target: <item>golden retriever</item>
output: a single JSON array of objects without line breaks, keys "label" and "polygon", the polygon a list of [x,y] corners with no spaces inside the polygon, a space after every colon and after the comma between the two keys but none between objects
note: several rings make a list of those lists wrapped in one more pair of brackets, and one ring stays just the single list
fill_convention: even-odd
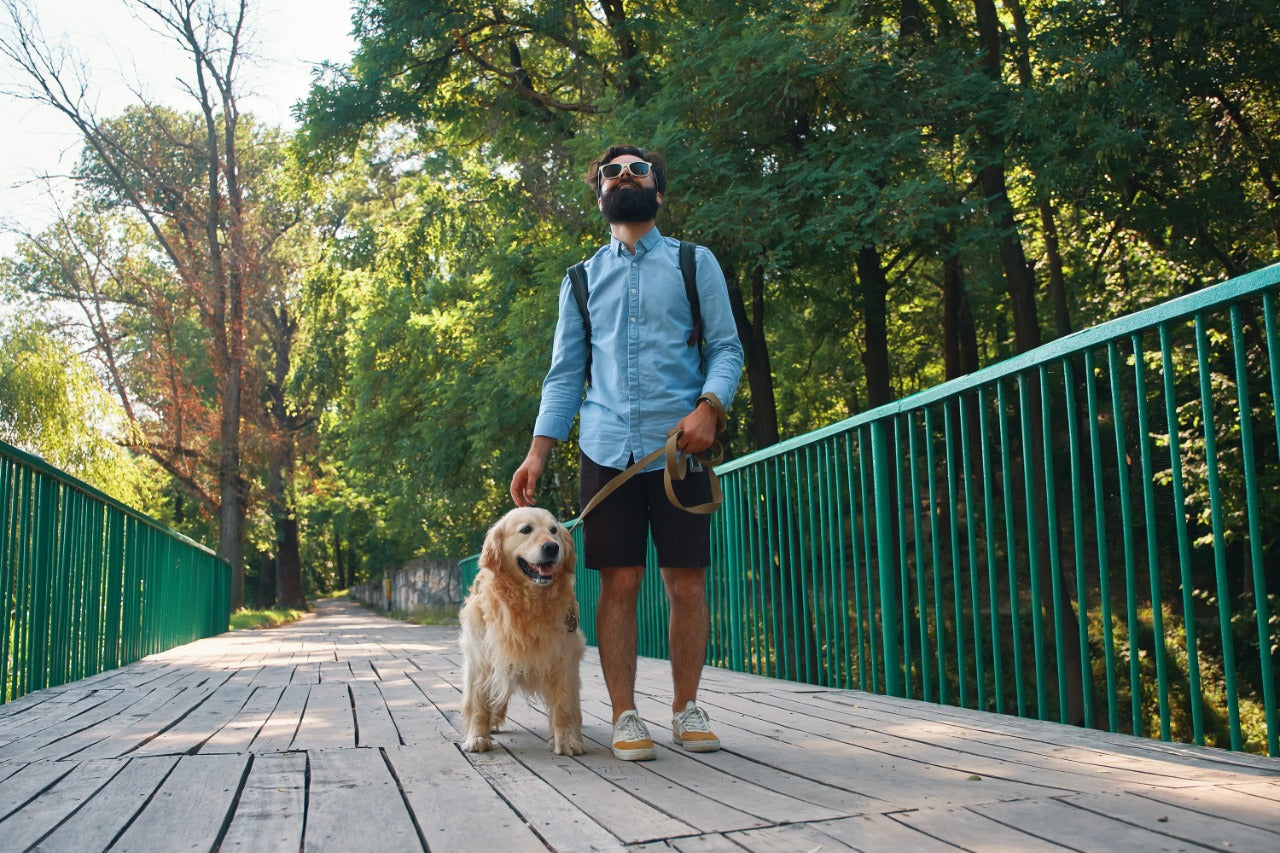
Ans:
[{"label": "golden retriever", "polygon": [[479,561],[479,572],[460,611],[460,643],[464,660],[463,697],[464,751],[483,752],[492,748],[491,734],[504,723],[509,700],[518,691],[544,701],[550,724],[550,747],[556,754],[575,755],[585,753],[581,729],[579,665],[585,650],[585,639],[578,627],[578,607],[574,592],[575,551],[570,533],[546,509],[518,507],[505,515],[487,532]]}]

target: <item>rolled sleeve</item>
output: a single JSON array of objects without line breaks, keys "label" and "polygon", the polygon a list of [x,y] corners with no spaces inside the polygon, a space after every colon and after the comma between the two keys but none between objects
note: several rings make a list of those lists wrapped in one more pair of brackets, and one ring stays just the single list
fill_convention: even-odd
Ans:
[{"label": "rolled sleeve", "polygon": [[701,392],[716,394],[727,410],[731,405],[739,383],[744,362],[744,352],[733,315],[727,283],[720,265],[712,252],[704,247],[698,246],[697,284],[702,315],[702,329],[706,375]]},{"label": "rolled sleeve", "polygon": [[560,287],[558,318],[553,340],[551,363],[543,382],[540,406],[533,432],[534,436],[546,436],[562,441],[568,438],[571,426],[581,404],[585,380],[586,340],[583,319],[573,295],[567,274]]}]

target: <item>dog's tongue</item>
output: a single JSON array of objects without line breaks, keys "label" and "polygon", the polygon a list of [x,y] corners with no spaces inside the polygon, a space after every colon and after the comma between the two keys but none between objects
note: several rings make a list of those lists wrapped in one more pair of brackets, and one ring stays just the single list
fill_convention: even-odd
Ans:
[{"label": "dog's tongue", "polygon": [[531,564],[536,571],[543,577],[551,577],[553,573],[554,563],[541,563],[539,564]]}]

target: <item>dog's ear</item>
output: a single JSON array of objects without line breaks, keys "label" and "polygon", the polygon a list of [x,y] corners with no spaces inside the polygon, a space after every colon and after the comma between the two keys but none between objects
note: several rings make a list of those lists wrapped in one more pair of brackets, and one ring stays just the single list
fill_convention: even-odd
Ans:
[{"label": "dog's ear", "polygon": [[488,531],[483,542],[481,554],[478,564],[480,568],[496,572],[500,566],[502,558],[502,547],[504,526],[503,521],[499,520]]},{"label": "dog's ear", "polygon": [[576,552],[572,532],[561,526],[560,530],[562,534],[561,539],[561,560],[560,565],[570,573],[574,571],[576,564]]}]

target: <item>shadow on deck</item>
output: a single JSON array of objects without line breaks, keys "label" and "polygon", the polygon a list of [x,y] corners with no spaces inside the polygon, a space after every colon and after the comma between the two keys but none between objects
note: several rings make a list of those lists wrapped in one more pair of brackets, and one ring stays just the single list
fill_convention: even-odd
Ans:
[{"label": "shadow on deck", "polygon": [[[460,660],[454,628],[410,626],[337,600],[319,603],[317,616],[276,630],[235,632],[200,641],[79,682],[34,693],[0,708],[0,848],[54,850],[392,850],[491,851],[614,849],[677,850],[1184,849],[1280,850],[1280,760],[1114,735],[978,712],[708,669],[700,696],[725,747],[718,754],[686,754],[659,737],[659,758],[646,763],[620,763],[609,753],[609,711],[593,649],[582,667],[587,754],[573,759],[552,755],[545,747],[542,711],[518,700],[495,752],[470,756],[459,751]],[[656,736],[667,730],[670,686],[666,661],[640,660],[639,707]]]}]

